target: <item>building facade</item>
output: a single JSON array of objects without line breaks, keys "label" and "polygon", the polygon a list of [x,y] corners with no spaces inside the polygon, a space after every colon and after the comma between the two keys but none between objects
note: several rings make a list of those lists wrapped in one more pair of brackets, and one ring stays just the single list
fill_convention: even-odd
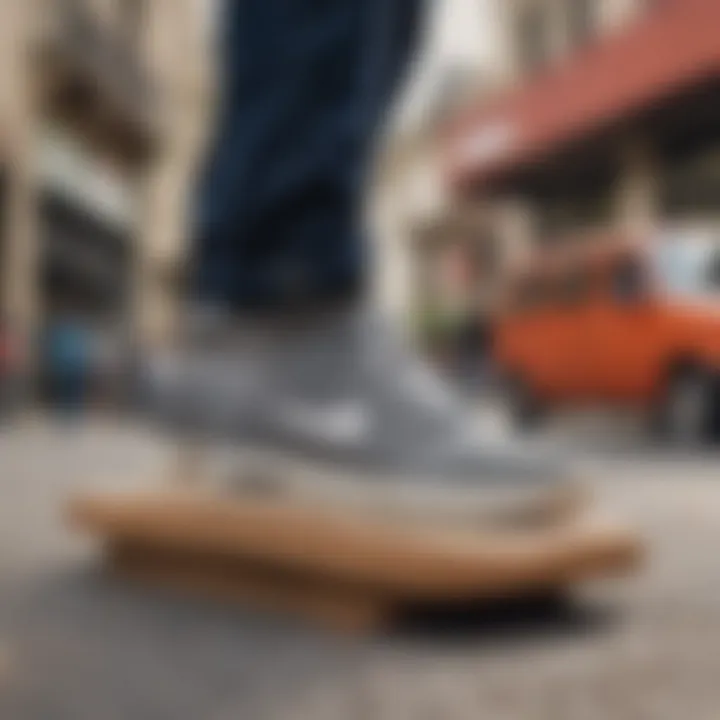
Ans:
[{"label": "building facade", "polygon": [[495,233],[502,254],[510,245],[508,223],[514,225],[514,247],[530,248],[547,242],[574,241],[612,227],[630,233],[643,232],[660,224],[716,224],[720,218],[720,26],[720,5],[713,0],[500,0],[495,14],[503,37],[496,63],[499,90],[453,120],[445,144],[446,175],[456,197],[502,203],[511,208]]},{"label": "building facade", "polygon": [[472,281],[470,277],[486,277],[488,265],[483,254],[484,217],[475,204],[452,198],[443,177],[442,128],[448,118],[486,91],[486,67],[491,47],[496,44],[496,25],[483,22],[481,4],[475,0],[448,0],[430,6],[428,33],[413,65],[415,73],[411,78],[397,117],[388,132],[378,164],[371,200],[376,265],[372,274],[380,303],[402,323],[417,327],[426,320],[435,327],[440,316],[455,317],[483,307],[486,283]]},{"label": "building facade", "polygon": [[508,0],[498,3],[495,17],[499,24],[501,43],[497,46],[499,53],[495,64],[505,83],[510,85],[521,84],[534,75],[572,57],[574,53],[600,38],[612,35],[632,23],[650,7],[652,0]]},{"label": "building facade", "polygon": [[217,1],[213,0],[149,0],[155,12],[147,50],[155,75],[161,79],[164,119],[164,142],[149,167],[143,182],[144,202],[142,209],[140,265],[138,269],[134,296],[136,325],[146,342],[163,344],[171,340],[177,328],[182,309],[189,243],[191,239],[193,207],[197,170],[202,158],[207,135],[211,128],[215,105],[214,62],[214,36]]},{"label": "building facade", "polygon": [[487,254],[494,248],[486,237],[492,228],[489,209],[485,204],[452,197],[444,180],[442,169],[442,126],[445,118],[461,106],[468,94],[476,96],[478,76],[474,76],[459,95],[445,95],[435,113],[429,113],[416,127],[392,137],[378,167],[378,177],[374,190],[375,237],[377,241],[376,264],[372,276],[377,284],[376,292],[386,310],[416,333],[416,337],[428,350],[437,351],[458,329],[466,327],[469,317],[475,321],[489,311],[494,283],[494,259]]},{"label": "building facade", "polygon": [[207,94],[207,47],[200,22],[203,0],[29,0],[2,3],[0,18],[0,314],[29,339],[36,337],[57,312],[71,311],[104,332],[126,333],[130,327],[143,327],[143,333],[163,333],[158,322],[143,322],[159,313],[154,306],[166,305],[163,263],[176,262],[183,246],[182,208],[209,103]]}]

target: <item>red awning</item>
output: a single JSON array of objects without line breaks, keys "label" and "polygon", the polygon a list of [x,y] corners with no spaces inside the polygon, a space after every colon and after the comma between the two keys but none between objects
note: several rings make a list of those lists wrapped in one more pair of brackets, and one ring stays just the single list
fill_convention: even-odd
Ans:
[{"label": "red awning", "polygon": [[676,0],[667,3],[621,33],[582,50],[569,61],[493,102],[470,111],[450,128],[445,149],[450,182],[457,188],[491,185],[493,181],[531,163],[542,160],[622,119],[669,98],[703,79],[720,76],[720,0]]}]

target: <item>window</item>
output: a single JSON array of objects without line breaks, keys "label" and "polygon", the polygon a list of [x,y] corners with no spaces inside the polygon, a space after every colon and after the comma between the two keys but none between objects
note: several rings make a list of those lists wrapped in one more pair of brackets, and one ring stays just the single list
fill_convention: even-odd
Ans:
[{"label": "window", "polygon": [[550,51],[548,17],[543,6],[536,5],[530,7],[521,14],[518,22],[517,35],[518,55],[521,67],[524,72],[533,72],[545,66],[549,59]]},{"label": "window", "polygon": [[567,4],[568,22],[570,45],[574,47],[582,46],[593,36],[595,28],[595,20],[596,0],[568,0]]},{"label": "window", "polygon": [[583,233],[588,230],[607,228],[613,222],[614,202],[613,190],[617,174],[615,166],[608,160],[607,167],[589,168],[580,172],[568,171],[561,184],[553,183],[550,176],[544,187],[538,187],[532,197],[539,237],[544,242],[554,242],[565,237]]},{"label": "window", "polygon": [[654,265],[665,290],[675,295],[689,297],[716,297],[720,291],[720,240],[714,232],[670,231],[667,236],[656,244],[653,255]]},{"label": "window", "polygon": [[628,258],[618,263],[613,269],[611,276],[611,293],[613,298],[620,304],[630,304],[642,298],[645,293],[646,287],[646,275],[643,266],[637,259],[632,258]]},{"label": "window", "polygon": [[699,215],[717,217],[720,209],[720,146],[718,142],[699,150],[666,160],[661,177],[661,197],[662,209],[667,217],[676,218],[691,217]]}]

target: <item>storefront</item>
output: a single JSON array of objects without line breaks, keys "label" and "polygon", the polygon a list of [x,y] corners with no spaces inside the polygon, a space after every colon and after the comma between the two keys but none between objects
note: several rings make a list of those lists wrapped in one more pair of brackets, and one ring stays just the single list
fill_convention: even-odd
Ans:
[{"label": "storefront", "polygon": [[79,139],[53,128],[46,130],[41,147],[41,185],[39,201],[40,243],[40,292],[41,316],[51,319],[56,312],[71,310],[91,323],[113,326],[122,324],[129,310],[136,224],[134,194],[131,182],[105,159],[89,151]]},{"label": "storefront", "polygon": [[110,400],[116,372],[129,331],[136,255],[137,228],[136,207],[132,182],[112,160],[89,147],[81,138],[54,127],[45,129],[41,142],[38,205],[38,328],[40,381],[44,396],[62,405],[78,404],[88,398]]},{"label": "storefront", "polygon": [[662,222],[717,222],[720,216],[720,4],[709,0],[661,3],[618,34],[601,39],[491,103],[485,104],[458,119],[447,138],[446,165],[453,191],[461,197],[510,197],[522,200],[532,213],[531,243],[552,242],[602,228],[640,229]]}]

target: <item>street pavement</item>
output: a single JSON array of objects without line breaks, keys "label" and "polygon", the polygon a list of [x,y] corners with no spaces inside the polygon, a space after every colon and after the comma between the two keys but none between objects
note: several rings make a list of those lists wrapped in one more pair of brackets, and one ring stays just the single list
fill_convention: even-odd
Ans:
[{"label": "street pavement", "polygon": [[[61,425],[37,417],[0,432],[0,718],[10,720],[293,720],[312,719],[403,720],[407,719],[580,720],[718,720],[720,704],[720,456],[710,451],[678,453],[650,444],[632,418],[588,416],[558,420],[542,434],[575,456],[593,483],[600,503],[622,514],[640,530],[651,548],[646,569],[635,578],[585,589],[567,606],[529,605],[487,609],[464,618],[426,618],[381,638],[341,638],[295,621],[171,596],[123,584],[102,573],[96,546],[66,530],[61,509],[69,496],[80,489],[141,487],[160,477],[169,457],[168,445],[147,430],[99,417],[82,425]],[[506,437],[509,431],[498,412],[487,408],[477,417],[488,433]]]}]

